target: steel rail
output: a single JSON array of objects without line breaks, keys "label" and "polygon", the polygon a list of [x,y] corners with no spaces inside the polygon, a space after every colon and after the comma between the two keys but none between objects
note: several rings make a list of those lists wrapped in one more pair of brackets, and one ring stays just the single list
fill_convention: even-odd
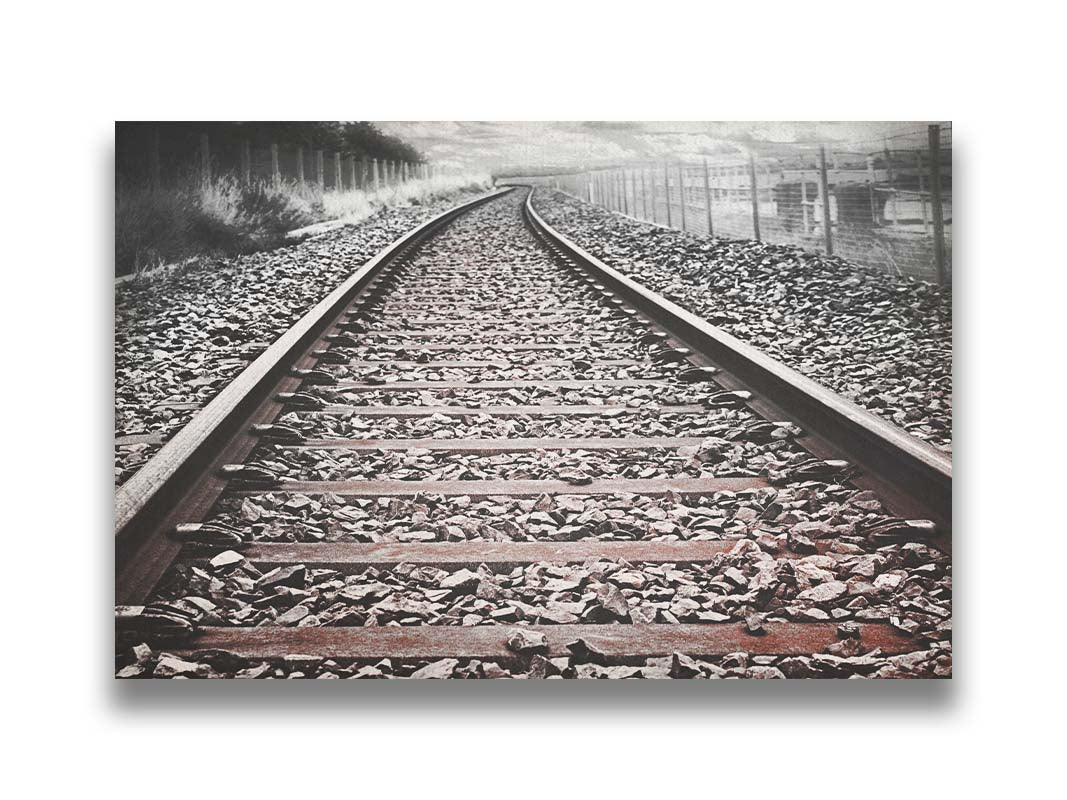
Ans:
[{"label": "steel rail", "polygon": [[942,542],[951,542],[952,494],[952,465],[950,457],[733,336],[633,280],[603,262],[549,225],[534,209],[532,190],[525,199],[524,212],[528,225],[569,265],[590,275],[616,293],[755,394],[778,407],[788,418],[844,455],[863,471],[863,477],[885,496],[887,507],[903,516],[929,518],[937,524]]},{"label": "steel rail", "polygon": [[116,603],[141,603],[180,552],[181,545],[168,537],[166,532],[181,520],[175,514],[179,511],[188,515],[206,514],[227,484],[217,473],[222,464],[241,460],[258,442],[249,432],[250,423],[272,422],[285,408],[274,399],[278,391],[295,391],[302,381],[287,374],[289,366],[311,366],[310,347],[350,304],[386,268],[459,215],[510,191],[507,187],[479,197],[444,212],[405,233],[363,265],[308,312],[219,393],[140,470],[115,493],[116,569]]}]

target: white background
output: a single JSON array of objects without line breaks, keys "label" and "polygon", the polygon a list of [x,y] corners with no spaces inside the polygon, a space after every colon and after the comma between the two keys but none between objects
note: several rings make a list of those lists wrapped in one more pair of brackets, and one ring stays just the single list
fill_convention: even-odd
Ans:
[{"label": "white background", "polygon": [[[7,123],[3,126],[4,398],[3,576],[5,783],[15,798],[102,789],[120,797],[285,796],[286,791],[349,796],[574,796],[954,797],[981,791],[1027,798],[1051,793],[1045,781],[1056,776],[1062,716],[1063,433],[1064,207],[1061,20],[1043,3],[788,3],[689,4],[393,2],[378,12],[356,4],[187,2],[8,6],[2,59]],[[180,119],[946,119],[954,121],[954,195],[956,520],[955,678],[949,683],[566,683],[532,684],[228,683],[116,685],[111,678],[111,392],[113,120]]]}]

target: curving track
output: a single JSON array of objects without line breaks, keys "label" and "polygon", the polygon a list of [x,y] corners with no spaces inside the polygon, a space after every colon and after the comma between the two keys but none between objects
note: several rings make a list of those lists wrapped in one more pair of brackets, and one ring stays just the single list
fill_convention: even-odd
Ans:
[{"label": "curving track", "polygon": [[951,468],[947,458],[614,272],[550,230],[519,190],[471,203],[417,229],[363,268],[273,346],[119,491],[117,502],[118,674],[136,676],[452,677],[945,676],[951,672]]}]

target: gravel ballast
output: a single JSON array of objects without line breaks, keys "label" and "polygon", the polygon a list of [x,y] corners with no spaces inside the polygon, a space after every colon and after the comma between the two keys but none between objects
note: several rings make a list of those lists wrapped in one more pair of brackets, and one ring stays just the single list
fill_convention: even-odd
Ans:
[{"label": "gravel ballast", "polygon": [[951,291],[908,278],[896,278],[843,261],[789,247],[747,240],[711,239],[651,225],[598,208],[561,193],[538,189],[533,204],[545,221],[596,257],[712,323],[943,450],[951,452],[952,402],[952,346]]}]

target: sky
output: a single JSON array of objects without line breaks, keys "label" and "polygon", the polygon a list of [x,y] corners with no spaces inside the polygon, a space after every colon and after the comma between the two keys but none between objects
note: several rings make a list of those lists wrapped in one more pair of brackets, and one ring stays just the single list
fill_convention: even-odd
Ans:
[{"label": "sky", "polygon": [[429,160],[447,168],[470,170],[522,170],[553,167],[572,168],[654,160],[702,157],[728,159],[747,155],[751,148],[758,153],[776,149],[807,148],[821,143],[877,149],[882,147],[887,136],[917,144],[924,140],[926,122],[646,122],[622,121],[597,122],[563,121],[548,122],[410,121],[377,123],[384,130],[413,144]]}]

